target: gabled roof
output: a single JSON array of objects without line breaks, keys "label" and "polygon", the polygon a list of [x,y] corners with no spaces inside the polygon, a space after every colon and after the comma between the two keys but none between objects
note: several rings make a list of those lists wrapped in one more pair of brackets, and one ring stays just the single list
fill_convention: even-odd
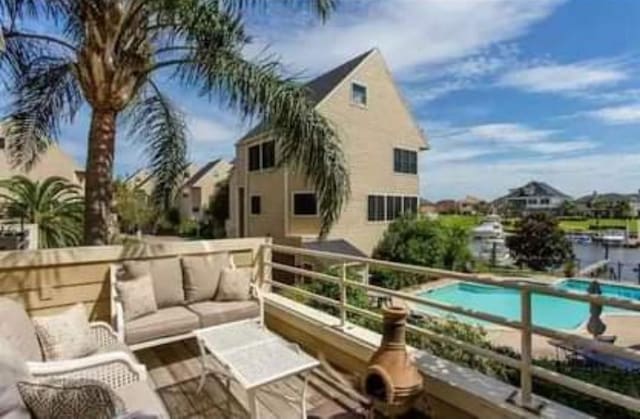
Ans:
[{"label": "gabled roof", "polygon": [[220,159],[216,159],[209,162],[204,165],[192,176],[186,181],[184,185],[189,187],[193,186],[208,173],[222,160]]},{"label": "gabled roof", "polygon": [[353,245],[349,241],[342,239],[336,239],[332,240],[323,240],[303,243],[303,247],[307,249],[312,250],[341,254],[351,256],[364,257],[368,257],[366,254]]},{"label": "gabled roof", "polygon": [[[318,104],[337,87],[340,83],[344,79],[369,56],[377,50],[374,48],[324,73],[305,84],[308,94],[309,99],[316,105]],[[256,136],[267,130],[266,124],[261,122],[238,141],[240,142]]]},{"label": "gabled roof", "polygon": [[[544,182],[532,181],[523,186],[513,189],[506,196],[500,199],[509,198],[514,198],[530,196],[541,196],[558,197],[568,199],[572,198],[569,195],[565,194],[557,189]],[[532,193],[529,193],[531,189]]]}]

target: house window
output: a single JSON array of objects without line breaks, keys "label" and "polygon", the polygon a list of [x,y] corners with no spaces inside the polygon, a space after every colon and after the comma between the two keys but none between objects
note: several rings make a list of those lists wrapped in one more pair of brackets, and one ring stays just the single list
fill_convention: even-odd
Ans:
[{"label": "house window", "polygon": [[402,196],[387,196],[386,200],[387,204],[386,219],[389,220],[393,220],[399,217],[402,213],[402,208],[403,200]]},{"label": "house window", "polygon": [[200,207],[199,206],[196,206],[192,207],[192,212],[194,213],[198,213],[200,211]]},{"label": "house window", "polygon": [[535,205],[538,204],[538,200],[536,199],[528,199],[527,202],[527,204],[531,205]]},{"label": "house window", "polygon": [[417,174],[417,152],[409,150],[394,148],[394,172],[399,173]]},{"label": "house window", "polygon": [[256,171],[271,168],[275,166],[275,141],[267,141],[250,147],[249,148],[249,171]]},{"label": "house window", "polygon": [[5,148],[5,139],[4,137],[0,137],[0,150],[4,150]]},{"label": "house window", "polygon": [[368,221],[385,221],[385,196],[381,195],[368,195]]},{"label": "house window", "polygon": [[261,144],[262,150],[262,169],[270,168],[275,166],[275,141],[268,141]]},{"label": "house window", "polygon": [[352,103],[361,106],[367,106],[367,89],[364,85],[356,83],[352,83]]},{"label": "house window", "polygon": [[293,198],[293,209],[294,215],[311,216],[317,215],[317,201],[315,193],[294,193]]},{"label": "house window", "polygon": [[413,197],[405,196],[403,199],[403,213],[409,213],[413,214],[417,213],[418,203],[418,199],[417,197]]},{"label": "house window", "polygon": [[252,196],[251,195],[251,200],[250,204],[251,214],[253,215],[257,215],[261,214],[261,197],[256,195]]},{"label": "house window", "polygon": [[249,171],[255,171],[260,170],[260,145],[254,145],[249,148]]},{"label": "house window", "polygon": [[548,198],[544,198],[540,200],[540,204],[544,205],[548,205],[550,204],[550,200]]}]

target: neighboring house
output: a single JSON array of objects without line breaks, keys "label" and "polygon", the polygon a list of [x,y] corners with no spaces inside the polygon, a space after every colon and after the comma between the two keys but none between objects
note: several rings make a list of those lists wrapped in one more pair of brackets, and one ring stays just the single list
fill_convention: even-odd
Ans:
[{"label": "neighboring house", "polygon": [[[221,182],[228,180],[229,175],[232,165],[226,161],[221,159],[217,159],[207,163],[200,167],[195,164],[190,164],[184,174],[184,180],[181,185],[177,194],[177,206],[180,212],[181,219],[190,220],[200,220],[204,214],[204,210],[208,207],[209,203],[217,193]],[[148,169],[139,169],[124,180],[132,188],[139,188],[149,195],[151,195],[155,185],[153,177]]]},{"label": "neighboring house", "polygon": [[494,201],[495,206],[505,207],[510,211],[523,215],[536,212],[545,212],[555,214],[559,213],[564,202],[573,199],[568,195],[563,193],[544,182],[532,181],[523,186],[516,188],[510,190],[509,194]]},{"label": "neighboring house", "polygon": [[457,203],[455,200],[451,199],[444,199],[446,200],[441,200],[435,203],[435,209],[438,214],[452,214],[457,212]]},{"label": "neighboring house", "polygon": [[458,213],[462,214],[475,215],[477,212],[478,205],[484,202],[479,198],[468,195],[464,199],[457,201],[457,209]]},{"label": "neighboring house", "polygon": [[432,202],[428,200],[424,199],[421,199],[420,202],[419,212],[422,214],[432,214],[437,212],[436,209],[436,205]]},{"label": "neighboring house", "polygon": [[597,215],[612,216],[624,216],[624,214],[618,214],[619,210],[619,205],[622,203],[628,203],[628,215],[636,217],[640,215],[640,189],[637,193],[628,194],[616,193],[605,193],[601,194],[594,191],[594,193],[579,198],[575,201],[577,206],[589,215],[596,215],[595,213],[598,209],[595,204],[597,202],[601,202],[601,207],[600,211],[605,213]]},{"label": "neighboring house", "polygon": [[271,236],[276,242],[318,249],[355,248],[362,254],[370,255],[391,221],[406,211],[416,212],[418,208],[419,186],[418,153],[426,148],[426,139],[403,98],[380,52],[375,48],[312,80],[307,85],[317,110],[331,120],[339,134],[350,173],[351,195],[338,220],[332,227],[326,240],[317,243],[320,223],[315,192],[302,175],[288,168],[276,166],[278,151],[273,137],[260,125],[252,130],[236,144],[236,164],[230,182],[230,215],[228,236],[232,237]]},{"label": "neighboring house", "polygon": [[229,175],[232,165],[228,162],[222,159],[218,159],[207,163],[194,173],[184,184],[181,188],[180,201],[179,207],[180,211],[181,219],[199,220],[203,217],[204,213],[210,202],[217,194],[220,186],[228,180]]},{"label": "neighboring house", "polygon": [[23,175],[33,181],[39,181],[52,176],[57,176],[62,177],[77,185],[84,187],[85,172],[83,168],[76,163],[74,159],[63,150],[57,143],[53,142],[39,158],[32,168],[28,171],[21,168],[14,167],[10,159],[8,149],[9,145],[3,135],[0,126],[0,180],[9,178],[15,175]]}]

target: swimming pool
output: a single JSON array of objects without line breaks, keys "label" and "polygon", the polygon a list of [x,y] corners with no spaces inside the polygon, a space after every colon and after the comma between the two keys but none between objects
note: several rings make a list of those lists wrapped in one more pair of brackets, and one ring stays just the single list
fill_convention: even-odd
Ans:
[{"label": "swimming pool", "polygon": [[[512,320],[520,320],[520,295],[518,290],[509,289],[465,282],[457,282],[452,284],[418,293],[420,297],[442,303],[458,306],[499,316]],[[589,303],[542,294],[532,293],[532,320],[535,325],[557,329],[575,329],[585,322],[589,316]],[[636,300],[640,301],[640,289],[619,285],[601,284],[602,293],[606,296]],[[451,316],[466,323],[477,324],[484,326],[491,326],[492,324],[465,316],[422,305],[417,308],[425,313],[440,316]],[[555,288],[578,293],[586,293],[590,281],[572,278],[553,284]],[[604,306],[603,313],[622,312],[626,310]]]}]

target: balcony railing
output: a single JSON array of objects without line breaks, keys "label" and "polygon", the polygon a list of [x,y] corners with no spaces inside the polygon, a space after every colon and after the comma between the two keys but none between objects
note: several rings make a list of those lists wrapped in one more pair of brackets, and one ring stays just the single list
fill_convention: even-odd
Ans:
[{"label": "balcony railing", "polygon": [[[310,257],[319,260],[331,261],[341,265],[340,277],[271,261],[270,258],[262,258],[262,269],[269,268],[337,285],[340,291],[337,300],[271,279],[266,281],[275,289],[287,290],[336,308],[339,313],[340,324],[343,328],[347,323],[347,312],[381,321],[381,316],[376,312],[351,305],[347,300],[347,288],[351,287],[465,316],[521,331],[520,360],[412,324],[407,326],[409,330],[428,339],[452,345],[470,353],[496,361],[505,366],[520,370],[520,391],[518,405],[533,409],[532,378],[536,377],[640,413],[640,400],[533,364],[532,359],[532,338],[533,334],[577,345],[587,345],[601,353],[640,362],[640,352],[566,332],[532,324],[532,293],[541,294],[640,312],[640,303],[632,301],[588,294],[577,294],[522,279],[499,280],[493,277],[462,273],[365,258],[278,245],[266,244],[263,248],[263,254],[269,251],[296,256]],[[360,264],[368,268],[376,267],[398,272],[456,279],[474,283],[516,290],[520,293],[521,309],[519,320],[512,320],[488,313],[440,303],[406,293],[350,280],[347,276],[347,267],[355,263]]]}]

